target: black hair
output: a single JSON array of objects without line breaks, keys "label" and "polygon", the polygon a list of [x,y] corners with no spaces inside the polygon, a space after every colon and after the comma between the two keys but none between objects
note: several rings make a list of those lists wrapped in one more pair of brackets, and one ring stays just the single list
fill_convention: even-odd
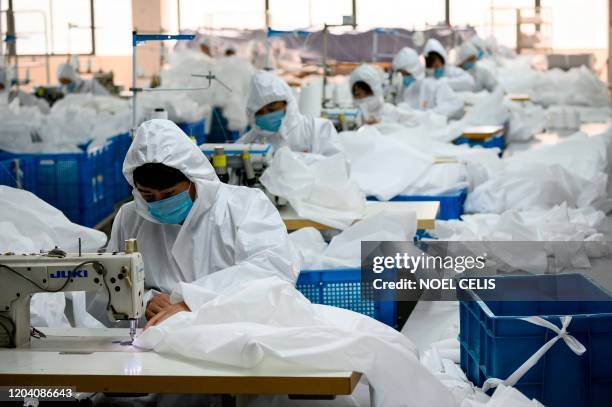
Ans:
[{"label": "black hair", "polygon": [[170,188],[184,181],[189,182],[189,179],[179,170],[160,163],[146,163],[136,168],[133,173],[133,177],[134,183],[140,186],[157,190],[162,190]]},{"label": "black hair", "polygon": [[365,92],[371,95],[374,93],[370,86],[365,82],[363,81],[358,81],[354,83],[351,90],[352,90],[353,94],[356,88],[360,89]]},{"label": "black hair", "polygon": [[439,59],[442,64],[445,64],[445,61],[443,57],[438,53],[434,51],[430,51],[425,58],[426,66],[427,68],[431,68],[434,63],[436,58]]}]

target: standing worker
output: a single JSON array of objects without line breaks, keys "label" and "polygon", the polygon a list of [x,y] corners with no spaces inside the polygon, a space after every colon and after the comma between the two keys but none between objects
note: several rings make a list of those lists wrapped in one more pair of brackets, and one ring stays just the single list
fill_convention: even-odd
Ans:
[{"label": "standing worker", "polygon": [[474,91],[477,92],[484,90],[491,92],[498,86],[498,81],[490,71],[479,64],[479,51],[475,45],[469,42],[464,42],[457,51],[456,61],[458,66],[462,68],[472,76],[475,82]]},{"label": "standing worker", "polygon": [[57,79],[63,86],[66,93],[82,94],[89,93],[100,96],[109,96],[109,92],[94,79],[88,80],[83,80],[77,73],[72,65],[66,64],[59,64],[57,72]]},{"label": "standing worker", "polygon": [[392,65],[394,73],[399,73],[402,78],[399,91],[396,97],[396,104],[407,104],[410,108],[418,110],[429,111],[451,118],[459,117],[463,112],[464,103],[453,91],[445,81],[438,81],[431,78],[424,78],[424,69],[422,64],[416,51],[405,46],[393,59]]},{"label": "standing worker", "polygon": [[[193,142],[171,120],[155,119],[143,123],[139,128],[123,163],[123,173],[133,189],[134,200],[121,207],[114,221],[107,252],[120,251],[124,240],[137,239],[146,270],[146,285],[149,290],[145,296],[145,313],[149,326],[157,324],[177,312],[190,311],[183,302],[171,302],[170,293],[179,289],[180,282],[197,283],[199,279],[214,273],[224,273],[214,277],[229,284],[240,279],[276,276],[294,282],[300,269],[297,258],[289,243],[286,228],[277,210],[260,189],[228,185],[220,182],[207,158]],[[99,315],[100,307],[90,305],[92,315]]]},{"label": "standing worker", "polygon": [[426,43],[423,52],[426,63],[426,76],[447,82],[451,89],[457,92],[472,92],[474,88],[474,79],[462,69],[448,63],[448,56],[446,51],[440,42],[434,38],[430,38]]},{"label": "standing worker", "polygon": [[290,88],[282,79],[268,72],[262,71],[255,74],[251,79],[250,92],[247,102],[247,113],[252,129],[239,139],[236,143],[271,143],[275,150],[287,145],[292,151],[313,153],[327,156],[336,154],[341,151],[337,133],[331,121],[325,119],[310,117],[301,114],[298,109],[297,104]]}]

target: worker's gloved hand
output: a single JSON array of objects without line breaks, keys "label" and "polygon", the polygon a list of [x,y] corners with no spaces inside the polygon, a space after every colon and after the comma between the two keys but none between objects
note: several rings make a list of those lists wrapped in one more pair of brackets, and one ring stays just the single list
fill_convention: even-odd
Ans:
[{"label": "worker's gloved hand", "polygon": [[165,308],[172,305],[170,301],[170,296],[164,293],[160,293],[153,296],[153,297],[148,303],[146,308],[145,317],[149,320],[152,318]]},{"label": "worker's gloved hand", "polygon": [[183,302],[179,302],[181,303],[173,304],[167,306],[150,319],[145,326],[143,330],[147,330],[149,327],[154,326],[159,324],[171,316],[179,312],[190,311],[189,307]]}]

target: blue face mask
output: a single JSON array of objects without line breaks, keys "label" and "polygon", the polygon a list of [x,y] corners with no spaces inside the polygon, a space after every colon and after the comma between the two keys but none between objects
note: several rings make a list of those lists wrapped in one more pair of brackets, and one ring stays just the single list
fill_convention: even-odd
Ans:
[{"label": "blue face mask", "polygon": [[77,86],[76,82],[70,82],[70,83],[66,85],[66,87],[69,92],[73,92],[76,88]]},{"label": "blue face mask", "polygon": [[484,51],[482,49],[478,49],[477,54],[477,59],[480,60],[484,57]]},{"label": "blue face mask", "polygon": [[265,114],[257,115],[255,117],[255,123],[260,129],[271,132],[276,133],[280,129],[283,119],[285,115],[285,109]]},{"label": "blue face mask", "polygon": [[181,224],[187,217],[193,205],[189,192],[190,188],[180,193],[158,201],[152,202],[148,202],[149,213],[157,220],[162,223],[169,224]]},{"label": "blue face mask", "polygon": [[412,85],[416,80],[416,78],[415,77],[411,75],[406,75],[408,76],[403,76],[402,79],[403,86],[406,88]]},{"label": "blue face mask", "polygon": [[434,73],[434,77],[437,79],[442,78],[444,75],[444,67],[437,67],[439,68],[435,68]]},{"label": "blue face mask", "polygon": [[475,66],[475,61],[468,61],[463,64],[463,69],[466,70],[470,70],[474,68]]}]

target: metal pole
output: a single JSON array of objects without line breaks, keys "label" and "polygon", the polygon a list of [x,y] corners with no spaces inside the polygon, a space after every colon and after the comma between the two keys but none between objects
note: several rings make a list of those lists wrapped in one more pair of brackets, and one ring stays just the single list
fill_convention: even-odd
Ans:
[{"label": "metal pole", "polygon": [[357,9],[356,0],[352,0],[352,16],[353,14],[352,23],[352,28],[355,30],[357,26]]},{"label": "metal pole", "polygon": [[[541,14],[541,1],[539,0],[535,0],[535,13],[537,18],[540,18]],[[535,27],[536,32],[540,32],[541,30],[541,24],[536,24]]]},{"label": "metal pole", "polygon": [[450,27],[450,0],[445,0],[445,22],[448,27]]},{"label": "metal pole", "polygon": [[135,37],[136,37],[136,31],[133,31],[132,34],[133,45],[132,64],[132,71],[133,69],[132,76],[132,137],[135,137],[136,126],[137,118],[136,111],[137,85],[136,80],[137,82],[137,66],[136,47],[137,45]]},{"label": "metal pole", "polygon": [[91,45],[92,43],[91,51],[91,55],[95,55],[96,46],[95,35],[95,25],[94,4],[94,0],[90,0],[90,15],[91,37]]},{"label": "metal pole", "polygon": [[328,68],[327,65],[328,43],[328,34],[329,30],[327,24],[324,24],[323,37],[323,53],[322,57],[323,73],[322,96],[322,106],[325,107],[325,103],[326,99],[325,95],[327,82],[327,72]]},{"label": "metal pole", "polygon": [[181,31],[181,1],[179,0],[177,0],[177,32],[180,33]]}]

